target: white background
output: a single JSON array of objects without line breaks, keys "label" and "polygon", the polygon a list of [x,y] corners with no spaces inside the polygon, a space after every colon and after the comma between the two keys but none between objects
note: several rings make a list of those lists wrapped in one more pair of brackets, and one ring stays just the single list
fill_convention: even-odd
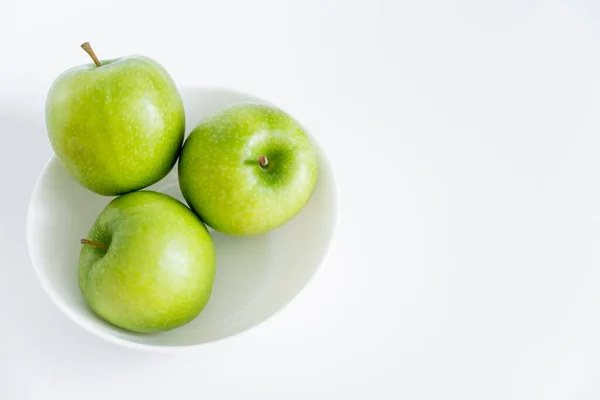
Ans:
[{"label": "white background", "polygon": [[[600,143],[600,6],[596,0],[312,0],[85,1],[63,0],[45,1],[1,0],[0,5],[0,399],[394,399],[597,399],[600,395]],[[101,59],[141,52],[160,61],[180,84],[228,86],[267,98],[290,111],[316,134],[334,164],[340,190],[341,221],[330,255],[314,280],[291,305],[268,322],[247,333],[189,353],[165,355],[128,350],[95,338],[69,321],[45,296],[29,263],[25,239],[25,219],[29,197],[37,176],[51,154],[43,121],[45,95],[53,79],[68,67],[89,62],[78,44],[89,39]]]}]

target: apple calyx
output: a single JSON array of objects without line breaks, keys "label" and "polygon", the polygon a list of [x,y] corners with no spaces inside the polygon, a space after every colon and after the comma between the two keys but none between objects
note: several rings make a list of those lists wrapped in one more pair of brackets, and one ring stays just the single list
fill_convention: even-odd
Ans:
[{"label": "apple calyx", "polygon": [[261,168],[265,168],[268,164],[269,162],[266,156],[262,155],[258,157],[258,161],[259,165]]},{"label": "apple calyx", "polygon": [[91,57],[94,63],[98,68],[99,66],[100,68],[101,64],[95,53],[92,48],[89,42],[86,42],[81,45],[81,46],[84,51]]},{"label": "apple calyx", "polygon": [[102,243],[95,241],[87,239],[82,239],[81,238],[80,243],[84,245],[89,245],[100,248],[107,249],[108,249],[108,246]]}]

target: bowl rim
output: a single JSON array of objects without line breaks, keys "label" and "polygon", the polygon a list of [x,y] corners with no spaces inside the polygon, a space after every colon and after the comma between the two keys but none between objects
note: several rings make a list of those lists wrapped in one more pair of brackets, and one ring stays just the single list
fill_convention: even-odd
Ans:
[{"label": "bowl rim", "polygon": [[[329,172],[332,178],[331,182],[334,195],[334,211],[331,237],[323,258],[305,284],[299,292],[270,315],[258,323],[238,332],[209,342],[169,346],[157,345],[135,342],[99,330],[90,323],[77,315],[67,303],[63,301],[54,288],[42,274],[38,265],[38,261],[32,251],[31,244],[33,240],[32,233],[33,215],[32,208],[34,200],[44,178],[53,164],[60,163],[56,155],[52,154],[41,171],[30,193],[26,219],[26,236],[29,259],[37,278],[45,292],[57,308],[63,312],[71,321],[93,335],[101,338],[111,343],[121,346],[134,349],[162,353],[174,353],[199,349],[235,338],[259,328],[264,327],[266,323],[271,322],[301,296],[311,284],[326,262],[334,244],[340,217],[340,201],[337,181],[333,165],[322,144],[306,129],[311,139],[325,157],[329,167]],[[182,89],[200,88],[206,90],[220,90],[232,92],[263,100],[258,96],[226,87],[192,85],[185,85],[177,88]],[[274,105],[268,101],[264,101],[265,104]],[[284,108],[278,107],[286,112]]]}]

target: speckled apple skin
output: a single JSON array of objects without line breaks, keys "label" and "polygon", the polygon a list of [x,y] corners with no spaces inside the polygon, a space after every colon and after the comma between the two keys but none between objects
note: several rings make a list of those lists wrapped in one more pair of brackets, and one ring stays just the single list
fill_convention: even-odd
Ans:
[{"label": "speckled apple skin", "polygon": [[[309,200],[316,183],[318,172],[317,158],[312,142],[300,124],[282,110],[262,104],[247,103],[230,107],[201,122],[192,132],[183,147],[178,170],[181,190],[187,202],[206,224],[218,231],[233,235],[252,235],[265,233],[284,224],[300,212]],[[266,156],[269,164],[263,169],[257,159],[262,155]]]},{"label": "speckled apple skin", "polygon": [[139,191],[113,199],[98,217],[87,238],[108,246],[108,250],[90,245],[82,245],[79,263],[79,285],[85,301],[95,313],[112,324],[134,332],[156,332],[168,330],[184,325],[194,319],[202,310],[209,300],[215,275],[215,251],[211,237],[205,226],[190,209],[177,200],[163,194],[149,191]]},{"label": "speckled apple skin", "polygon": [[100,67],[90,64],[68,70],[57,78],[50,89],[46,102],[46,124],[50,142],[60,162],[74,179],[87,189],[102,195],[119,195],[146,187],[162,179],[173,167],[177,159],[184,137],[185,125],[185,113],[181,97],[171,77],[159,64],[148,58],[139,55],[104,61]]}]

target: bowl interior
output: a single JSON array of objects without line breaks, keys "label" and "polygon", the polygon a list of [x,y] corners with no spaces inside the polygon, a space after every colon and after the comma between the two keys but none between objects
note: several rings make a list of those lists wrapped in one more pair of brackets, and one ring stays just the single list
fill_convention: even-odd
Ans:
[{"label": "bowl interior", "polygon": [[[327,252],[336,222],[336,195],[334,178],[328,161],[315,140],[320,170],[316,188],[308,204],[297,217],[283,226],[265,235],[244,238],[228,236],[211,230],[217,253],[217,272],[212,295],[204,311],[191,323],[172,331],[155,334],[136,334],[122,330],[98,318],[86,305],[81,295],[77,281],[78,260],[80,248],[79,239],[85,237],[98,215],[112,198],[96,195],[77,184],[66,172],[55,157],[51,159],[41,176],[32,196],[28,219],[28,244],[33,265],[43,286],[58,307],[76,322],[88,330],[114,342],[131,345],[172,347],[197,345],[221,339],[239,333],[264,321],[292,300],[308,282],[319,266]],[[204,117],[220,109],[239,102],[252,101],[265,102],[255,97],[224,89],[200,88],[182,88],[181,93],[185,104],[188,133]],[[148,189],[168,194],[185,203],[180,191],[175,168],[169,175]]]}]

